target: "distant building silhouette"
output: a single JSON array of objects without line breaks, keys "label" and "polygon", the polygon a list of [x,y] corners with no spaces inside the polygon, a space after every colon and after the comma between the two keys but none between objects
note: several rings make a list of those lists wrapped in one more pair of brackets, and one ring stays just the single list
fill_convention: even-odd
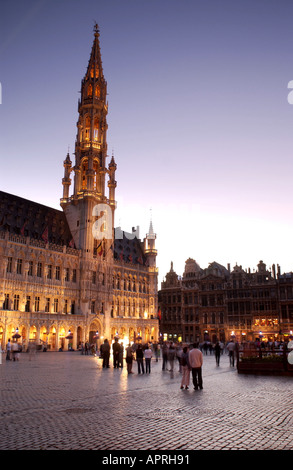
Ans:
[{"label": "distant building silhouette", "polygon": [[263,261],[259,262],[255,271],[245,270],[240,266],[236,265],[231,272],[230,265],[226,268],[215,262],[211,263],[206,269],[201,269],[194,259],[188,259],[185,264],[185,269],[182,278],[175,273],[171,262],[171,269],[166,275],[159,292],[159,308],[161,313],[160,330],[165,340],[177,340],[185,342],[202,341],[210,341],[214,343],[218,340],[225,342],[233,337],[238,341],[252,341],[258,338],[268,341],[288,339],[293,332],[293,273],[281,274],[280,267],[273,265],[272,269],[268,269]]}]

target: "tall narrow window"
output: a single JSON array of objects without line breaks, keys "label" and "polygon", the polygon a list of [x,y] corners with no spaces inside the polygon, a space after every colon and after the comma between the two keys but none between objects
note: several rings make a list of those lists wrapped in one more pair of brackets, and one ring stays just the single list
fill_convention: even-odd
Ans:
[{"label": "tall narrow window", "polygon": [[33,276],[33,261],[29,261],[28,276]]},{"label": "tall narrow window", "polygon": [[97,161],[96,160],[93,162],[94,178],[94,183],[93,181],[94,190],[97,191],[98,189],[98,173],[99,165]]},{"label": "tall narrow window", "polygon": [[87,141],[91,140],[90,139],[90,133],[91,121],[89,116],[87,116],[85,120],[85,124],[84,139]]},{"label": "tall narrow window", "polygon": [[98,141],[99,133],[99,122],[98,118],[95,118],[94,123],[94,134],[93,139],[94,141]]},{"label": "tall narrow window", "polygon": [[35,312],[39,312],[40,308],[40,297],[36,296],[38,297],[35,297]]},{"label": "tall narrow window", "polygon": [[46,298],[45,308],[45,312],[48,313],[50,312],[50,298]]},{"label": "tall narrow window", "polygon": [[47,277],[48,279],[52,279],[52,265],[48,265],[47,272]]},{"label": "tall narrow window", "polygon": [[90,77],[93,78],[95,77],[96,78],[100,77],[99,76],[99,69],[97,64],[96,64],[92,66],[90,72]]},{"label": "tall narrow window", "polygon": [[19,295],[14,295],[13,308],[13,310],[19,310]]},{"label": "tall narrow window", "polygon": [[99,99],[100,99],[101,93],[100,87],[98,84],[95,88],[95,97]]},{"label": "tall narrow window", "polygon": [[54,313],[58,313],[58,309],[59,303],[58,298],[56,299],[54,299]]},{"label": "tall narrow window", "polygon": [[84,160],[82,164],[81,181],[82,179],[82,189],[86,189],[87,187],[87,175],[86,173],[88,169],[88,161],[86,160]]},{"label": "tall narrow window", "polygon": [[55,273],[55,278],[56,280],[60,280],[60,266],[56,266]]},{"label": "tall narrow window", "polygon": [[93,89],[92,84],[89,84],[87,88],[87,97],[90,98],[92,97],[93,93]]},{"label": "tall narrow window", "polygon": [[26,297],[25,312],[30,312],[30,309],[31,297],[29,296]]},{"label": "tall narrow window", "polygon": [[43,267],[42,262],[38,262],[37,267],[37,277],[42,277],[42,269]]},{"label": "tall narrow window", "polygon": [[66,268],[65,271],[65,281],[68,282],[69,282],[70,278],[69,273],[69,268]]},{"label": "tall narrow window", "polygon": [[5,294],[5,296],[3,304],[3,310],[9,310],[9,294]]},{"label": "tall narrow window", "polygon": [[17,259],[17,263],[16,270],[17,274],[22,274],[22,259],[18,258],[20,259]]},{"label": "tall narrow window", "polygon": [[8,257],[7,268],[7,273],[11,273],[12,271],[12,257]]}]

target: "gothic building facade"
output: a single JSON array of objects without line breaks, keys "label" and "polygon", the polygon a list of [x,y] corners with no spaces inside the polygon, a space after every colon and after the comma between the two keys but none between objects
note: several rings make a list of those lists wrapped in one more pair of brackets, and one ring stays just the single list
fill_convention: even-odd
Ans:
[{"label": "gothic building facade", "polygon": [[82,342],[106,339],[112,340],[117,336],[125,343],[135,341],[139,336],[144,341],[156,341],[159,335],[157,296],[156,237],[151,222],[149,231],[144,240],[140,240],[137,229],[128,234],[115,226],[115,213],[116,163],[113,156],[107,165],[107,85],[102,66],[98,27],[96,25],[91,53],[85,76],[81,84],[81,96],[78,105],[78,117],[74,164],[68,153],[64,162],[63,194],[60,202],[62,210],[56,210],[11,194],[0,192],[0,339],[2,348],[15,333],[20,334],[20,341],[25,345],[32,341],[48,344],[49,349],[66,348],[69,342],[74,349]]},{"label": "gothic building facade", "polygon": [[214,343],[217,339],[225,343],[233,337],[239,342],[252,341],[261,337],[264,341],[283,340],[293,335],[293,273],[282,274],[279,266],[268,269],[263,261],[259,262],[256,270],[245,270],[236,264],[231,272],[229,264],[226,268],[215,262],[211,263],[206,269],[201,269],[194,259],[188,259],[185,264],[185,270],[182,277],[177,275],[173,268],[173,263],[162,284],[159,293],[159,307],[161,314],[160,330],[165,340],[174,340],[186,342],[201,341],[210,341]]}]

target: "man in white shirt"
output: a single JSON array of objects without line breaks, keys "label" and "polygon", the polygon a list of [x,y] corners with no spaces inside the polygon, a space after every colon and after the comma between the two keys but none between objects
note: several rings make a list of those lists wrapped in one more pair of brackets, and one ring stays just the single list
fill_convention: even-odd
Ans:
[{"label": "man in white shirt", "polygon": [[144,352],[145,361],[146,365],[146,373],[150,373],[151,371],[151,363],[152,353],[151,349],[148,344],[147,347]]},{"label": "man in white shirt", "polygon": [[192,369],[192,373],[194,389],[197,390],[198,388],[203,389],[202,370],[203,359],[203,355],[202,353],[198,348],[198,343],[194,343],[193,346],[193,350],[192,348],[189,352],[189,363]]}]

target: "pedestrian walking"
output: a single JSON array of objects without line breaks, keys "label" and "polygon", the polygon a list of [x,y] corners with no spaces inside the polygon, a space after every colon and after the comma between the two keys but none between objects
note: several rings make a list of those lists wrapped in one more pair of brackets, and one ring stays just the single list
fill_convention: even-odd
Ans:
[{"label": "pedestrian walking", "polygon": [[104,367],[102,368],[109,368],[110,349],[110,345],[108,339],[105,339],[103,344],[101,345],[100,349],[101,355],[103,362],[102,366]]},{"label": "pedestrian walking", "polygon": [[113,344],[112,344],[113,362],[113,366],[114,368],[118,368],[119,362],[119,358],[120,346],[118,342],[118,338],[116,337]]},{"label": "pedestrian walking", "polygon": [[181,344],[179,344],[176,349],[176,355],[178,362],[179,370],[180,374],[182,372],[181,359],[183,352],[183,350]]},{"label": "pedestrian walking", "polygon": [[202,369],[203,361],[203,356],[202,352],[198,349],[198,343],[194,343],[193,346],[193,350],[192,348],[189,352],[189,363],[191,367],[194,389],[197,390],[198,388],[203,389]]},{"label": "pedestrian walking", "polygon": [[215,353],[216,365],[219,366],[220,364],[221,347],[219,342],[217,341],[214,349]]},{"label": "pedestrian walking", "polygon": [[181,359],[181,370],[182,372],[181,389],[189,389],[190,377],[190,372],[191,368],[189,363],[189,359],[188,348],[184,347],[182,352]]},{"label": "pedestrian walking", "polygon": [[123,368],[123,361],[124,347],[122,341],[120,344],[120,347],[118,359],[118,367]]},{"label": "pedestrian walking", "polygon": [[33,340],[29,340],[28,348],[29,354],[29,361],[33,360],[31,359],[36,359],[36,355],[37,347],[36,342]]},{"label": "pedestrian walking", "polygon": [[6,346],[6,360],[11,360],[11,342],[9,338]]},{"label": "pedestrian walking", "polygon": [[153,345],[156,361],[157,362],[158,362],[159,352],[160,352],[158,343],[154,343],[154,345]]},{"label": "pedestrian walking", "polygon": [[227,348],[227,349],[229,357],[230,366],[234,367],[235,357],[235,344],[233,340],[232,340],[228,343]]},{"label": "pedestrian walking", "polygon": [[144,355],[144,354],[141,343],[140,345],[139,343],[136,352],[136,358],[138,369],[138,374],[142,373],[143,374],[145,373],[144,366],[144,361],[143,363]]},{"label": "pedestrian walking", "polygon": [[224,351],[224,343],[220,341],[219,343],[220,345],[221,355],[223,355]]},{"label": "pedestrian walking", "polygon": [[12,344],[12,353],[13,361],[18,361],[19,359],[19,354],[20,348],[17,342],[18,341],[14,341]]},{"label": "pedestrian walking", "polygon": [[146,373],[150,373],[151,371],[151,365],[152,351],[148,344],[147,347],[144,352],[145,361],[146,367]]},{"label": "pedestrian walking", "polygon": [[133,350],[130,344],[129,345],[126,349],[126,358],[127,370],[128,374],[133,374],[132,368],[133,364]]},{"label": "pedestrian walking", "polygon": [[163,344],[162,351],[162,355],[163,361],[162,366],[162,370],[165,370],[167,368],[168,356],[168,347],[165,341]]},{"label": "pedestrian walking", "polygon": [[168,353],[168,360],[170,369],[169,369],[172,373],[174,369],[174,362],[176,354],[175,346],[174,345],[172,341],[169,346]]}]

